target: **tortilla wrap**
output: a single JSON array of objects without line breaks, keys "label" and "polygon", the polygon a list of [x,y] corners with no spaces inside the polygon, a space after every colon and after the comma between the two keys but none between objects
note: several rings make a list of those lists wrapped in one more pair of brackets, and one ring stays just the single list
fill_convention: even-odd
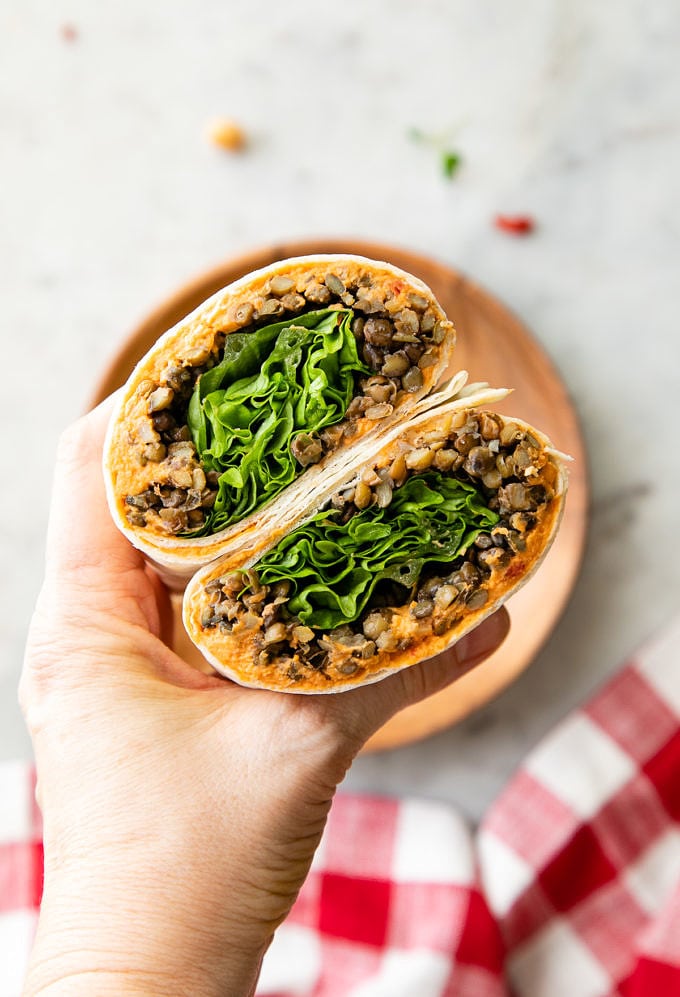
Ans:
[{"label": "tortilla wrap", "polygon": [[562,515],[567,484],[564,458],[537,429],[491,411],[509,390],[468,383],[465,371],[453,372],[454,328],[426,284],[389,264],[356,257],[333,255],[296,258],[256,271],[220,291],[158,340],[129,376],[110,421],[103,458],[107,497],[116,526],[148,557],[167,584],[184,591],[183,620],[189,636],[217,671],[242,685],[298,693],[339,692],[374,681],[445,650],[497,608],[533,574],[551,544]]},{"label": "tortilla wrap", "polygon": [[[252,551],[237,550],[198,572],[185,590],[183,616],[188,635],[218,672],[242,685],[299,693],[340,692],[375,681],[447,649],[502,604],[532,576],[550,546],[563,512],[567,482],[564,459],[542,434],[520,421],[470,409],[467,398],[449,403],[393,430],[372,454],[375,439],[366,440],[354,449],[354,467],[342,483],[336,480],[317,496],[316,507],[301,517],[299,508],[287,508],[285,497],[279,502],[280,530],[264,537]],[[355,492],[360,483],[373,483],[371,503],[361,511],[353,506],[350,521],[373,514],[380,521],[406,484],[398,476],[391,486],[392,498],[382,510],[375,497],[398,460],[414,467],[405,480],[441,488],[441,478],[462,482],[470,489],[473,478],[462,468],[437,475],[430,454],[457,452],[454,445],[479,418],[496,422],[503,437],[516,433],[517,472],[501,487],[503,516],[478,530],[468,547],[464,543],[445,564],[434,559],[424,565],[419,579],[407,578],[408,585],[391,583],[391,596],[375,591],[366,605],[347,622],[330,628],[314,624],[329,611],[322,606],[315,616],[294,611],[296,604],[305,606],[305,597],[294,589],[282,590],[291,582],[285,571],[292,559],[284,553],[275,584],[263,583],[262,564],[282,540],[290,544],[295,529],[305,538],[305,525],[320,511],[316,545],[329,542],[329,522],[334,524],[342,511],[341,498]],[[472,397],[478,404],[498,397],[498,392],[487,391]],[[412,510],[405,504],[406,515],[418,520],[419,510]],[[338,577],[336,593],[345,587],[346,579]],[[511,448],[501,446],[498,453],[507,454]],[[397,546],[398,533],[388,541]]]},{"label": "tortilla wrap", "polygon": [[[255,271],[218,292],[159,339],[137,365],[125,385],[111,419],[103,456],[108,502],[115,522],[130,541],[147,555],[167,583],[180,590],[199,567],[215,559],[236,537],[244,544],[264,528],[268,509],[281,491],[304,479],[306,489],[313,490],[330,472],[334,459],[368,435],[379,435],[391,422],[402,421],[433,403],[451,364],[456,332],[426,284],[392,265],[352,256],[332,255],[295,258]],[[272,372],[267,385],[279,405],[278,420],[262,418],[263,406],[254,430],[239,408],[238,385],[250,380],[248,388],[260,393],[267,361]],[[288,373],[290,382],[303,382],[291,404],[281,400],[281,370],[297,349],[308,359]],[[225,450],[216,459],[196,451],[196,445],[217,441]],[[466,378],[459,374],[446,388],[442,397],[453,397]],[[319,344],[334,340],[333,352],[318,360]],[[266,482],[257,480],[270,463],[276,467]],[[220,413],[228,408],[232,425],[222,425]],[[228,461],[240,447],[240,462]],[[226,368],[224,381],[218,380],[219,368]],[[249,505],[239,497],[253,492]],[[214,510],[225,505],[218,520]],[[341,392],[332,379],[343,381]]]}]

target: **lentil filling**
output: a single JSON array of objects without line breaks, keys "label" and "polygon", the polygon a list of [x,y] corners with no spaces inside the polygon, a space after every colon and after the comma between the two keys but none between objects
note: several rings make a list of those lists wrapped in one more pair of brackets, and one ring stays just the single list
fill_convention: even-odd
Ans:
[{"label": "lentil filling", "polygon": [[260,669],[278,669],[294,682],[303,681],[313,670],[330,681],[337,675],[356,675],[369,670],[377,654],[404,651],[413,639],[428,633],[441,636],[461,619],[463,613],[484,608],[495,576],[510,569],[512,560],[526,548],[526,541],[553,496],[553,466],[535,438],[521,427],[494,414],[467,410],[455,414],[448,429],[425,433],[414,447],[401,449],[386,465],[366,468],[352,486],[334,495],[325,509],[283,539],[251,568],[213,578],[204,588],[206,602],[201,619],[202,628],[254,635],[253,663]]},{"label": "lentil filling", "polygon": [[345,282],[335,273],[299,277],[277,274],[268,281],[263,297],[240,301],[232,307],[230,318],[237,331],[216,333],[213,347],[187,351],[179,362],[166,368],[158,383],[142,381],[146,415],[137,422],[130,441],[141,465],[156,468],[145,490],[124,496],[129,525],[180,536],[212,535],[255,512],[354,433],[357,421],[387,419],[403,395],[420,391],[424,384],[423,371],[437,363],[438,348],[452,327],[424,296],[411,291],[405,301],[366,273],[359,272]]}]

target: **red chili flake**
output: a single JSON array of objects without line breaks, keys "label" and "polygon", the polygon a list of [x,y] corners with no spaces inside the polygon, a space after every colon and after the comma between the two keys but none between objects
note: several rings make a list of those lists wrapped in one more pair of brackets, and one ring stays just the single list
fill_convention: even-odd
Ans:
[{"label": "red chili flake", "polygon": [[78,39],[78,30],[73,24],[63,24],[60,29],[61,36],[64,41],[72,42]]},{"label": "red chili flake", "polygon": [[403,284],[397,281],[392,284],[392,289],[395,294],[400,294],[403,289]]},{"label": "red chili flake", "polygon": [[514,234],[523,235],[531,233],[535,227],[534,219],[530,216],[509,216],[498,214],[494,220],[494,225],[499,229]]}]

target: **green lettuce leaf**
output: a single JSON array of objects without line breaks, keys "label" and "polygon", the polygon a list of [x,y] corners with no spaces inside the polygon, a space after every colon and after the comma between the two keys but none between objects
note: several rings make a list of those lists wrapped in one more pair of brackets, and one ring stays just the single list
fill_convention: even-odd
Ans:
[{"label": "green lettuce leaf", "polygon": [[468,548],[480,532],[490,530],[498,521],[498,515],[487,508],[483,497],[474,485],[434,472],[408,478],[401,488],[395,490],[390,505],[383,509],[373,506],[356,514],[344,524],[339,521],[340,511],[333,509],[322,511],[283,539],[255,565],[261,583],[268,585],[286,579],[292,582],[288,610],[308,626],[328,630],[355,621],[365,609],[377,585],[384,580],[398,583],[408,589],[415,587],[425,564],[435,562],[450,564]]},{"label": "green lettuce leaf", "polygon": [[358,358],[356,342],[351,330],[352,311],[327,309],[312,312],[246,333],[227,335],[221,364],[203,374],[197,383],[188,407],[188,425],[204,468],[219,472],[218,496],[203,528],[192,535],[212,534],[247,516],[276,496],[304,470],[291,454],[291,442],[297,434],[317,432],[342,420],[354,394],[356,377],[370,372]]}]

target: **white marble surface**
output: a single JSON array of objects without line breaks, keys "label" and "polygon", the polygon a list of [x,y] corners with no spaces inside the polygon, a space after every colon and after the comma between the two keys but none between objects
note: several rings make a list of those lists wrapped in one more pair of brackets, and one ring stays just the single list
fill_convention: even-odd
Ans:
[{"label": "white marble surface", "polygon": [[[590,450],[594,493],[592,529],[583,571],[568,612],[532,668],[506,693],[467,722],[420,745],[359,761],[347,781],[351,788],[419,793],[452,801],[478,818],[527,749],[676,609],[679,584],[677,393],[680,386],[678,332],[678,135],[680,18],[675,0],[592,3],[588,0],[527,0],[519,5],[497,0],[344,0],[343,4],[264,0],[247,4],[136,0],[98,6],[82,0],[5,0],[0,9],[0,271],[2,275],[3,445],[10,467],[0,491],[2,570],[0,684],[0,757],[26,755],[30,749],[14,699],[26,628],[40,580],[48,485],[58,430],[81,411],[93,378],[140,315],[187,277],[230,254],[272,240],[308,235],[355,235],[404,245],[454,263],[498,294],[531,326],[563,372],[581,414]],[[408,141],[408,128],[452,131],[465,163],[452,183],[442,179],[435,154]],[[201,133],[214,114],[236,117],[253,137],[250,152],[235,159],[209,146]],[[525,241],[505,236],[489,224],[496,210],[533,213],[540,229]],[[67,22],[78,29],[77,41],[64,41],[59,28]]]}]

